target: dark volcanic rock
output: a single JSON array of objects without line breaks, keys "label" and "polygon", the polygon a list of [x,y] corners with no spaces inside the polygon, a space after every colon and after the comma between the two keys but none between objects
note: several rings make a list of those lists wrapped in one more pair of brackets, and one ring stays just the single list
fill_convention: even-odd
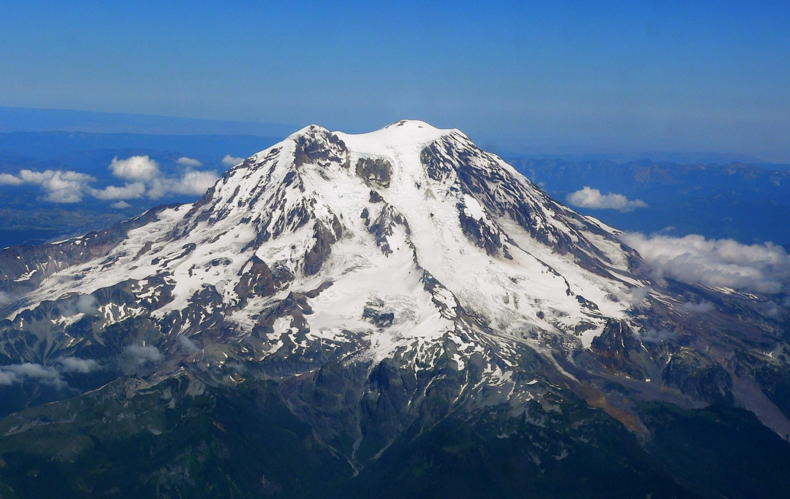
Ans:
[{"label": "dark volcanic rock", "polygon": [[[389,187],[391,180],[393,168],[389,161],[385,159],[373,158],[361,158],[357,161],[355,173],[366,182],[369,186],[378,186],[384,188]],[[370,195],[372,200],[373,194]]]},{"label": "dark volcanic rock", "polygon": [[347,150],[344,142],[335,135],[317,126],[309,126],[307,131],[298,137],[296,141],[296,148],[294,154],[294,164],[297,168],[303,165],[308,164],[327,165],[332,162],[346,163]]},{"label": "dark volcanic rock", "polygon": [[234,289],[241,299],[246,299],[252,296],[268,296],[274,293],[276,288],[273,275],[267,264],[256,255],[253,256],[240,272],[242,277]]},{"label": "dark volcanic rock", "polygon": [[338,226],[333,230],[328,229],[322,222],[317,221],[314,226],[314,238],[315,242],[311,248],[305,253],[304,262],[305,275],[314,275],[320,270],[324,262],[331,253],[331,245],[338,240]]},{"label": "dark volcanic rock", "polygon": [[497,256],[502,245],[502,241],[498,232],[494,232],[487,224],[467,215],[465,211],[464,205],[459,203],[457,206],[461,225],[464,234],[478,246],[485,249],[488,256]]}]

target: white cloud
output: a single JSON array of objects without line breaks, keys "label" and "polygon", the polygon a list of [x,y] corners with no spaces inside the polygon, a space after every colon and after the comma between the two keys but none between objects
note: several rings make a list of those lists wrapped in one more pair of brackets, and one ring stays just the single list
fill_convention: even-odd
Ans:
[{"label": "white cloud", "polygon": [[200,195],[205,193],[207,189],[214,185],[218,178],[216,172],[210,171],[188,171],[180,178],[167,178],[155,179],[150,185],[147,195],[153,199],[158,199],[166,196],[175,194],[180,195]]},{"label": "white cloud", "polygon": [[171,186],[170,192],[178,194],[197,195],[205,193],[217,181],[218,177],[215,172],[204,172],[192,171],[186,173]]},{"label": "white cloud", "polygon": [[49,201],[55,203],[74,203],[82,201],[82,197],[85,191],[88,187],[88,183],[95,180],[92,176],[72,171],[52,170],[47,170],[43,172],[37,172],[25,169],[20,171],[19,176],[24,183],[39,185],[47,194],[45,198]]},{"label": "white cloud", "polygon": [[203,166],[202,162],[196,159],[185,157],[180,157],[176,162],[181,165],[183,166],[190,167],[199,167]]},{"label": "white cloud", "polygon": [[148,190],[146,194],[148,198],[156,200],[164,197],[169,194],[169,189],[173,182],[173,179],[154,179],[148,186]]},{"label": "white cloud", "polygon": [[146,154],[145,156],[133,156],[129,158],[120,160],[117,157],[113,159],[109,167],[115,176],[123,179],[135,181],[149,181],[160,175],[160,173],[157,162],[149,158]]},{"label": "white cloud", "polygon": [[82,359],[74,357],[68,357],[58,361],[59,363],[61,372],[73,372],[86,374],[98,370],[100,366],[94,359]]},{"label": "white cloud", "polygon": [[84,294],[86,295],[80,295],[77,300],[76,307],[77,312],[82,313],[88,315],[96,315],[99,313],[98,308],[98,302],[96,298],[92,295]]},{"label": "white cloud", "polygon": [[79,314],[90,315],[99,315],[98,302],[93,295],[85,294],[65,300],[58,305],[58,312],[65,317],[72,317]]},{"label": "white cloud", "polygon": [[586,186],[580,190],[572,193],[567,196],[567,202],[573,206],[592,209],[612,209],[624,212],[632,211],[638,208],[643,208],[648,206],[643,200],[629,200],[625,195],[612,193],[606,194],[602,194],[599,189],[594,189]]},{"label": "white cloud", "polygon": [[180,335],[178,338],[178,343],[187,353],[191,354],[200,351],[200,349],[194,342],[184,335]]},{"label": "white cloud", "polygon": [[222,160],[222,165],[228,168],[232,167],[243,162],[246,158],[236,157],[232,156],[228,154],[226,154],[224,158]]},{"label": "white cloud", "polygon": [[7,293],[8,292],[0,291],[0,306],[3,306],[11,303],[13,300],[12,296]]},{"label": "white cloud", "polygon": [[679,238],[660,235],[647,236],[637,233],[628,233],[621,236],[622,241],[638,251],[651,268],[656,277],[669,277],[678,281],[689,283],[696,283],[713,287],[726,287],[738,290],[768,293],[779,293],[788,289],[790,282],[790,258],[783,248],[772,243],[747,245],[729,239],[719,240],[709,240],[700,235],[690,235]]},{"label": "white cloud", "polygon": [[23,183],[22,179],[10,174],[4,173],[0,173],[0,185],[19,185]]},{"label": "white cloud", "polygon": [[119,201],[117,202],[113,203],[112,202],[111,207],[118,209],[123,209],[128,208],[132,205],[125,201]]},{"label": "white cloud", "polygon": [[704,300],[698,303],[690,302],[685,303],[681,305],[681,309],[687,312],[695,314],[702,314],[710,312],[716,309],[715,305],[710,302]]},{"label": "white cloud", "polygon": [[137,345],[130,345],[123,351],[139,364],[143,364],[149,361],[152,362],[159,362],[163,357],[159,350],[155,346]]},{"label": "white cloud", "polygon": [[141,198],[146,193],[146,185],[142,182],[135,182],[131,183],[127,183],[123,186],[109,186],[101,190],[95,189],[91,189],[91,193],[95,198],[103,200],[114,200],[137,199]]}]

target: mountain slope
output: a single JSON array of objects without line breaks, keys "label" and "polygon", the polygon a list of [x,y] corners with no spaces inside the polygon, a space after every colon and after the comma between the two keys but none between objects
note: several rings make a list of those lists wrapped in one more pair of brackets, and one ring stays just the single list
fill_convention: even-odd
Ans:
[{"label": "mountain slope", "polygon": [[[0,389],[6,397],[4,414],[111,384],[73,400],[8,416],[0,453],[13,451],[14,434],[37,435],[43,449],[55,447],[40,421],[83,422],[76,433],[92,435],[93,442],[132,437],[139,429],[83,419],[75,403],[112,393],[133,408],[159,396],[162,414],[146,428],[165,439],[176,438],[172,418],[212,418],[219,400],[267,380],[289,417],[309,428],[323,464],[348,467],[349,480],[364,481],[387,456],[422,448],[453,427],[471,431],[470,444],[486,446],[511,435],[532,439],[547,427],[576,443],[543,456],[515,461],[544,470],[547,457],[617,453],[612,442],[627,439],[634,450],[623,465],[662,491],[675,481],[650,451],[656,418],[642,406],[649,401],[687,409],[745,407],[783,438],[790,432],[785,396],[790,383],[783,326],[758,314],[758,297],[652,279],[643,271],[640,255],[620,242],[617,231],[558,204],[496,156],[483,152],[458,130],[440,130],[418,121],[403,121],[369,134],[350,135],[310,126],[231,169],[195,204],[159,208],[108,231],[31,249],[9,248],[0,252],[5,319],[0,324]],[[715,302],[717,309],[703,315],[689,313],[684,303]],[[94,451],[82,450],[62,459],[70,462]],[[282,483],[277,493],[300,495]],[[203,406],[194,406],[203,393],[211,393]],[[71,417],[41,414],[64,409]],[[706,493],[692,481],[685,490]],[[464,452],[469,460],[488,458]],[[179,396],[169,387],[177,379]]]}]

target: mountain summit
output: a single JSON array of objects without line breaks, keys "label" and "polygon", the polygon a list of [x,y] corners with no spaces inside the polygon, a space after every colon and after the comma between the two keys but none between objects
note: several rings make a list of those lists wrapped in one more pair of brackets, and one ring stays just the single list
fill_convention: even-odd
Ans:
[{"label": "mountain summit", "polygon": [[[129,426],[81,420],[88,406],[124,415],[123,406],[146,407],[147,414],[160,410],[148,398],[154,392],[185,420],[207,413],[221,433],[200,433],[212,458],[231,462],[248,454],[238,450],[223,402],[241,414],[252,410],[240,400],[251,390],[270,402],[252,404],[270,424],[298,425],[315,468],[364,482],[392,456],[441,441],[447,431],[481,432],[475,446],[521,441],[525,451],[517,466],[545,472],[569,456],[574,464],[585,455],[617,456],[610,437],[625,440],[626,464],[606,464],[652,490],[682,490],[677,479],[699,492],[698,479],[664,467],[665,455],[649,450],[667,424],[650,403],[688,410],[720,406],[754,415],[775,433],[755,424],[778,442],[790,432],[786,341],[780,328],[757,312],[756,296],[649,277],[637,252],[619,242],[619,232],[556,202],[495,155],[483,151],[459,130],[441,130],[419,121],[401,121],[369,134],[350,135],[310,125],[231,169],[195,204],[159,207],[110,230],[40,247],[7,249],[0,251],[1,291],[10,298],[0,311],[0,386],[9,401],[4,414],[70,395],[83,395],[45,407],[68,411],[97,439],[134,438]],[[0,420],[8,448],[20,431],[49,443],[39,426],[43,408],[34,408]],[[146,420],[147,430],[167,441],[181,425],[173,414]],[[273,495],[297,496],[286,477],[254,479]],[[187,467],[172,456],[145,473],[180,491],[162,470]],[[690,312],[684,303],[715,303],[703,316]],[[91,453],[73,442],[72,463]],[[224,478],[212,478],[215,487],[229,487]],[[426,476],[444,476],[440,466]]]}]

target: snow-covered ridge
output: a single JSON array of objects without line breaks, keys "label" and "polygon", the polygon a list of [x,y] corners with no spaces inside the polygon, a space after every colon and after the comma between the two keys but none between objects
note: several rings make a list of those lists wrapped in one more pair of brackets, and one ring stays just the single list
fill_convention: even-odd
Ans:
[{"label": "snow-covered ridge", "polygon": [[[630,290],[645,286],[628,263],[639,257],[619,243],[610,230],[555,202],[498,157],[480,150],[461,131],[437,129],[421,121],[401,121],[371,133],[351,135],[310,125],[229,170],[197,203],[161,210],[154,221],[134,229],[105,256],[52,273],[11,312],[16,321],[27,320],[21,312],[67,296],[95,294],[112,287],[127,286],[131,297],[128,308],[145,309],[166,335],[194,335],[218,327],[230,338],[258,337],[249,354],[259,360],[281,349],[308,352],[315,343],[331,349],[354,343],[367,345],[359,354],[379,359],[408,349],[427,353],[424,346],[451,336],[469,341],[455,355],[471,354],[480,347],[469,338],[527,343],[540,351],[549,334],[575,348],[588,347],[609,320],[628,320]],[[260,312],[288,300],[298,307],[270,320]]]}]

